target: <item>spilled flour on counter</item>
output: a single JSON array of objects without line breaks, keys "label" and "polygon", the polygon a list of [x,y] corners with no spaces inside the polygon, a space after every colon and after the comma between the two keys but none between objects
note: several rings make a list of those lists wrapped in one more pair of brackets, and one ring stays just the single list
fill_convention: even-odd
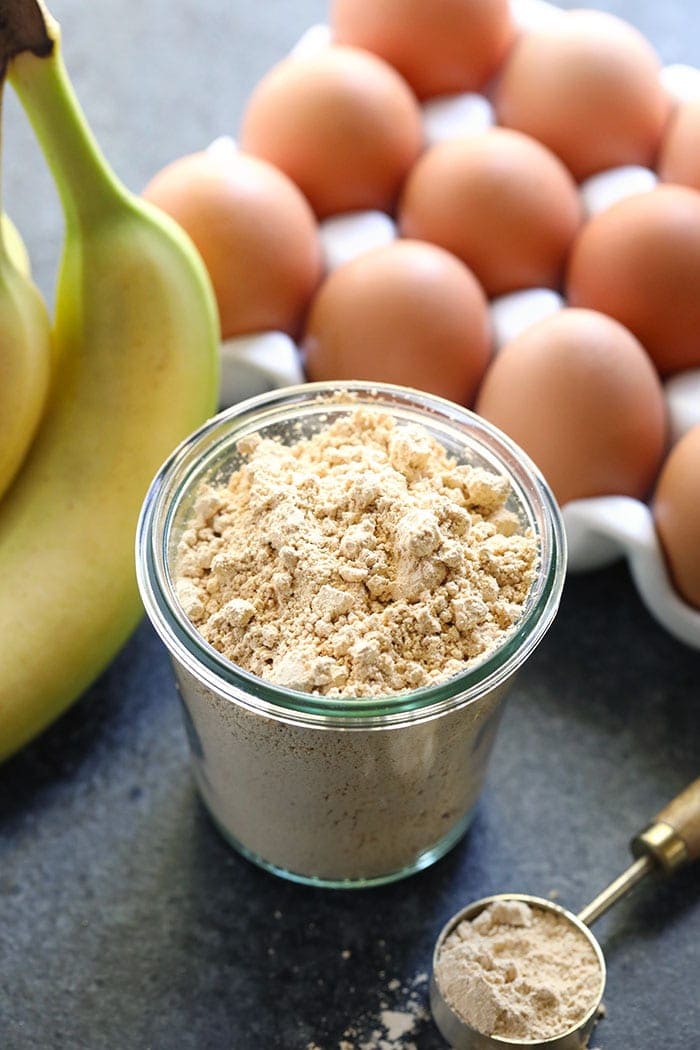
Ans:
[{"label": "spilled flour on counter", "polygon": [[[362,1016],[344,1030],[339,1042],[328,1044],[327,1050],[418,1050],[421,1042],[421,1032],[426,1024],[431,1024],[429,1011],[427,1007],[427,987],[429,979],[427,974],[421,973],[404,983],[395,978],[389,981],[386,987],[386,996],[382,1000],[378,1011]],[[325,1050],[313,1041],[306,1045],[305,1050]],[[386,998],[394,1000],[390,1006]]]},{"label": "spilled flour on counter", "polygon": [[245,461],[224,486],[202,488],[178,550],[176,589],[181,606],[203,637],[233,663],[279,686],[326,696],[395,694],[445,680],[499,645],[519,618],[534,577],[537,559],[537,540],[506,505],[511,490],[508,478],[452,459],[424,427],[397,424],[389,414],[359,408],[314,435],[289,446],[254,435],[238,443]]},{"label": "spilled flour on counter", "polygon": [[543,1040],[562,1034],[581,1022],[598,1000],[600,994],[601,972],[595,952],[585,936],[562,915],[515,900],[500,900],[489,905],[472,920],[463,920],[445,940],[436,964],[436,976],[443,995],[457,1013],[477,1031],[510,1039]]}]

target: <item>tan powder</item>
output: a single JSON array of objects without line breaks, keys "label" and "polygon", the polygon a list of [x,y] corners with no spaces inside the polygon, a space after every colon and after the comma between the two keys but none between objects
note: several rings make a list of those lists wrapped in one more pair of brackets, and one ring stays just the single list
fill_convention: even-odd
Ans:
[{"label": "tan powder", "polygon": [[562,915],[514,900],[493,902],[474,919],[462,921],[445,940],[436,963],[436,977],[443,994],[452,1007],[471,1027],[484,1034],[524,1040],[542,1040],[560,1035],[579,1024],[596,1004],[601,994],[601,972],[595,952],[585,936]]},{"label": "tan powder", "polygon": [[536,570],[537,541],[506,506],[511,486],[506,478],[471,465],[456,463],[423,427],[397,424],[389,414],[357,409],[311,437],[290,446],[254,435],[238,444],[245,461],[224,486],[202,488],[178,550],[176,590],[184,610],[206,640],[231,661],[265,680],[296,690],[329,696],[394,694],[447,679],[499,645],[520,616]]}]

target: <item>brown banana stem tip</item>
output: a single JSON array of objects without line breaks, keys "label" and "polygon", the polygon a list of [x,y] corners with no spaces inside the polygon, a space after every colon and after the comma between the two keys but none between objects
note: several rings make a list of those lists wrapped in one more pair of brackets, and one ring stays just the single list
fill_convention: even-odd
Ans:
[{"label": "brown banana stem tip", "polygon": [[9,62],[18,54],[24,51],[30,51],[38,57],[45,57],[51,54],[55,44],[48,32],[44,12],[37,0],[0,0],[0,79],[4,79]]}]

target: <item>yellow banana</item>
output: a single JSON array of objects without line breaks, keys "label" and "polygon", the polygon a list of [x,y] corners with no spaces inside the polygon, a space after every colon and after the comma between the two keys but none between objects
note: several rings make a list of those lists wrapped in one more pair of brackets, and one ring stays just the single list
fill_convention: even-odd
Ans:
[{"label": "yellow banana", "polygon": [[31,265],[28,251],[20,234],[15,225],[7,214],[3,212],[0,216],[0,235],[4,240],[7,253],[19,272],[26,277],[31,276]]},{"label": "yellow banana", "polygon": [[42,297],[30,278],[16,266],[11,253],[18,253],[17,243],[9,243],[12,236],[4,216],[0,228],[0,498],[10,485],[32,442],[45,405],[50,375],[50,321]]},{"label": "yellow banana", "polygon": [[133,560],[134,533],[139,509],[152,475],[172,448],[214,410],[218,388],[218,329],[213,294],[202,263],[189,240],[175,224],[125,190],[108,168],[86,124],[60,59],[58,26],[35,0],[16,0],[0,30],[11,81],[35,129],[57,183],[66,219],[66,238],[57,291],[54,337],[56,346],[55,375],[46,413],[24,467],[0,509],[0,756],[9,755],[50,722],[86,688],[119,649],[141,616]]}]

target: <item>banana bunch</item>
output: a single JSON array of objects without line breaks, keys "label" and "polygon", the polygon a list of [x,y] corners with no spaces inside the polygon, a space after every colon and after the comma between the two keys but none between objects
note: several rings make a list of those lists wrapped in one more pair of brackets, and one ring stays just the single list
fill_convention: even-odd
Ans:
[{"label": "banana bunch", "polygon": [[61,60],[58,26],[37,0],[14,0],[0,22],[0,61],[29,118],[55,178],[65,216],[66,234],[57,287],[50,388],[37,431],[19,472],[0,504],[0,759],[9,756],[54,719],[93,681],[120,648],[142,614],[134,570],[134,536],[139,510],[153,474],[175,445],[214,411],[218,389],[218,323],[213,294],[201,260],[185,235],[168,218],[127,191],[109,169],[86,123]]}]

